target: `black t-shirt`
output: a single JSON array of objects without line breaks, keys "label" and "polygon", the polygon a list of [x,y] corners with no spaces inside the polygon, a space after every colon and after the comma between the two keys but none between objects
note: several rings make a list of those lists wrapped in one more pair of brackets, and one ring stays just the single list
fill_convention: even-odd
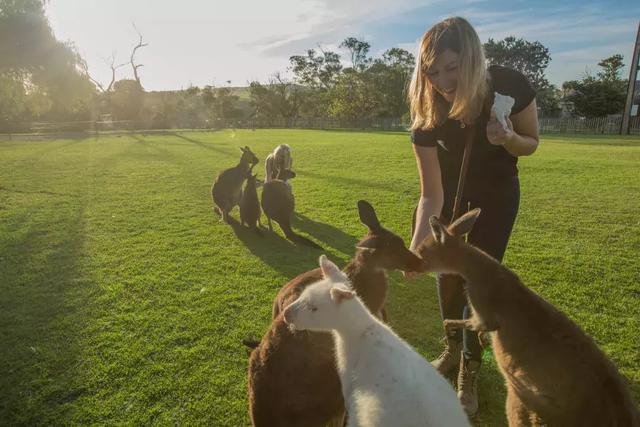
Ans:
[{"label": "black t-shirt", "polygon": [[[494,92],[513,97],[515,101],[511,114],[519,113],[531,103],[535,97],[535,92],[525,76],[521,73],[508,68],[493,65],[488,70],[490,75],[489,100],[482,112],[473,129],[474,133],[474,139],[464,191],[465,198],[473,197],[485,191],[490,190],[496,183],[518,175],[517,162],[517,157],[512,156],[504,147],[491,144],[488,140],[486,134],[486,128],[490,115],[490,107],[493,103]],[[412,131],[411,139],[414,144],[426,147],[437,147],[438,157],[440,163],[444,194],[445,205],[449,205],[455,196],[464,146],[466,129],[457,120],[447,119],[443,124],[431,129],[418,129]]]}]

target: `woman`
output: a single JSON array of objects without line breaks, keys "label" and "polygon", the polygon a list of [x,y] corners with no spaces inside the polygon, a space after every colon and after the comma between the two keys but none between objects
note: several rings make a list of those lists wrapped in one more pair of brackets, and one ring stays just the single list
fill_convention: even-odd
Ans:
[{"label": "woman", "polygon": [[[465,19],[454,17],[440,22],[427,31],[421,40],[420,53],[410,87],[409,98],[412,121],[412,140],[421,182],[421,194],[416,213],[416,222],[411,244],[412,251],[430,232],[428,219],[433,214],[450,221],[452,212],[466,137],[470,131],[473,143],[461,206],[465,209],[480,207],[482,212],[469,238],[470,242],[498,260],[502,260],[518,210],[520,194],[517,165],[518,156],[533,154],[538,145],[538,121],[534,91],[524,75],[518,72],[501,66],[487,67],[481,42],[473,27]],[[474,415],[478,408],[476,381],[481,362],[481,351],[476,332],[464,330],[446,337],[447,344],[443,353],[432,363],[444,376],[459,367],[458,382],[458,396],[468,415]],[[470,314],[463,288],[463,278],[453,275],[438,275],[437,282],[442,319],[468,318]],[[515,102],[505,129],[491,111],[495,92],[514,98]]]}]

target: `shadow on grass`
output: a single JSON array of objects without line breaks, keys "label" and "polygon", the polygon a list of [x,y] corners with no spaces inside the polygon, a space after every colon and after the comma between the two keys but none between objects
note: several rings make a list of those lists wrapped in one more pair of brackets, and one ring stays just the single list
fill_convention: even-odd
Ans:
[{"label": "shadow on grass", "polygon": [[[257,235],[254,231],[242,225],[232,217],[231,226],[238,239],[246,246],[248,250],[265,263],[288,278],[292,278],[303,272],[317,267],[318,257],[323,252],[317,249],[301,246],[297,246],[280,235],[277,230],[278,225],[272,222],[275,230],[272,232],[265,228],[262,231],[262,236]],[[262,221],[267,222],[263,216]]]},{"label": "shadow on grass", "polygon": [[[355,245],[359,240],[337,228],[331,225],[314,220],[300,213],[295,213],[292,226],[294,229],[298,229],[320,241],[331,247],[335,248],[351,257],[355,250]],[[366,232],[363,226],[363,236]]]},{"label": "shadow on grass", "polygon": [[357,186],[369,189],[369,188],[373,188],[396,193],[398,190],[397,186],[393,186],[393,182],[389,182],[380,180],[369,180],[333,175],[327,175],[321,174],[307,170],[303,171],[297,172],[299,176],[306,176],[325,181],[331,184],[346,187]]},{"label": "shadow on grass", "polygon": [[[221,154],[227,156],[240,158],[241,154],[240,150],[223,147],[219,147],[212,144],[201,141],[173,132],[168,135],[174,136],[188,142],[198,146],[198,147],[214,151]],[[235,155],[237,151],[237,156]]]},{"label": "shadow on grass", "polygon": [[53,192],[45,190],[31,191],[26,191],[15,189],[8,188],[0,184],[0,191],[3,191],[11,193],[24,194],[37,194],[53,196],[64,196],[77,197],[77,194],[69,193],[63,193]]},{"label": "shadow on grass", "polygon": [[[387,296],[387,310],[390,325],[397,334],[404,339],[428,360],[432,360],[438,356],[444,348],[443,331],[435,282],[432,276],[424,275],[412,280],[406,280],[398,273],[390,273],[389,278],[389,286]],[[474,426],[506,426],[505,406],[506,392],[503,379],[494,361],[491,349],[485,349],[483,357],[483,365],[478,379],[479,403],[479,412],[471,421]],[[450,380],[455,384],[455,373]]]},{"label": "shadow on grass", "polygon": [[80,363],[77,337],[81,335],[81,326],[87,321],[82,312],[81,294],[86,295],[91,284],[81,279],[78,262],[81,258],[84,241],[84,207],[75,204],[74,211],[61,214],[54,221],[47,223],[34,223],[28,211],[9,219],[8,226],[17,231],[11,239],[0,238],[0,290],[2,297],[0,304],[0,362],[3,372],[0,376],[0,418],[8,425],[29,425],[60,424],[69,415],[73,403],[86,392],[78,378],[77,371]]}]

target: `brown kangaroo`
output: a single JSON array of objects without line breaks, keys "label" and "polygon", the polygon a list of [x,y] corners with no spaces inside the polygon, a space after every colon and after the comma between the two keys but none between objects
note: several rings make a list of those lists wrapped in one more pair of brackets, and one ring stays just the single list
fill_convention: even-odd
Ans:
[{"label": "brown kangaroo", "polygon": [[[250,414],[253,425],[258,427],[265,426],[281,427],[286,426],[324,426],[329,422],[337,422],[341,427],[345,409],[339,378],[335,365],[334,344],[330,334],[304,331],[291,332],[285,323],[282,314],[283,308],[298,297],[307,286],[322,279],[322,271],[318,268],[299,275],[283,286],[273,302],[273,320],[269,330],[251,353],[248,372]],[[422,260],[407,248],[400,237],[381,226],[372,206],[364,201],[358,201],[360,219],[370,231],[358,244],[354,257],[344,269],[357,293],[372,313],[381,313],[384,307],[387,285],[385,270],[398,269],[414,272],[421,267]]]},{"label": "brown kangaroo", "polygon": [[262,209],[267,217],[269,230],[273,231],[271,220],[273,220],[279,224],[287,239],[295,243],[304,245],[318,249],[323,248],[309,239],[294,232],[291,226],[291,221],[295,207],[295,200],[292,192],[290,186],[287,181],[290,178],[295,177],[295,173],[289,169],[280,169],[278,173],[278,178],[264,183],[261,202]]},{"label": "brown kangaroo", "polygon": [[251,166],[257,164],[259,161],[253,152],[247,146],[240,148],[243,153],[239,163],[234,167],[223,170],[216,178],[211,190],[213,201],[216,206],[216,210],[222,215],[222,220],[228,223],[230,222],[229,213],[240,202],[242,193],[242,185]]},{"label": "brown kangaroo", "polygon": [[465,289],[474,314],[470,320],[454,320],[446,322],[446,327],[466,327],[482,331],[491,331],[495,358],[506,381],[507,391],[506,412],[510,426],[640,426],[640,417],[624,381],[613,364],[587,335],[563,313],[522,284],[517,275],[481,250],[465,242],[461,237],[470,232],[481,210],[476,209],[467,213],[446,228],[435,216],[430,218],[432,233],[417,248],[418,254],[423,258],[425,271],[457,274],[465,278]]},{"label": "brown kangaroo", "polygon": [[262,233],[260,229],[260,222],[261,210],[257,192],[257,174],[252,174],[253,165],[247,173],[247,181],[245,185],[239,205],[241,224],[246,225],[253,230],[262,237]]}]

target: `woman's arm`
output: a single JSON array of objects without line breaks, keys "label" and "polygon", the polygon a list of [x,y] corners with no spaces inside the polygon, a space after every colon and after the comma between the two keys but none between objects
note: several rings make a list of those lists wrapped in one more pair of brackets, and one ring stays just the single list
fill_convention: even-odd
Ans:
[{"label": "woman's arm", "polygon": [[528,106],[518,113],[511,116],[507,121],[509,129],[505,131],[497,120],[492,112],[491,118],[487,125],[487,137],[490,143],[497,145],[501,145],[514,157],[531,155],[535,152],[539,144],[538,123],[537,108],[535,98]]},{"label": "woman's arm", "polygon": [[436,147],[424,147],[413,145],[415,155],[417,163],[421,186],[421,192],[416,214],[416,225],[410,246],[410,250],[414,250],[430,232],[429,218],[433,215],[440,216],[443,205],[443,192],[440,166]]}]

